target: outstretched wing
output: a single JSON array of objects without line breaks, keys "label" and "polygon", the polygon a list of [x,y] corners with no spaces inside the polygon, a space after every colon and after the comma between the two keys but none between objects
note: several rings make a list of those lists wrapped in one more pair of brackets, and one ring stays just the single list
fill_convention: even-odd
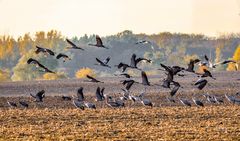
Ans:
[{"label": "outstretched wing", "polygon": [[95,82],[100,82],[98,80],[88,75],[85,76],[89,79],[90,79]]},{"label": "outstretched wing", "polygon": [[96,90],[96,93],[95,93],[97,101],[102,101],[103,100],[103,96],[102,96],[100,87],[99,86]]},{"label": "outstretched wing", "polygon": [[177,82],[173,81],[174,86],[170,93],[171,96],[174,96],[177,92],[180,87],[180,84]]},{"label": "outstretched wing", "polygon": [[83,87],[80,87],[77,92],[78,101],[84,101],[85,97],[84,99],[83,91]]},{"label": "outstretched wing", "polygon": [[208,59],[207,55],[204,55],[205,60],[208,61],[209,61],[209,57]]},{"label": "outstretched wing", "polygon": [[52,50],[48,49],[45,50],[51,55],[54,56],[55,54]]},{"label": "outstretched wing", "polygon": [[110,61],[110,57],[108,57],[102,62],[105,64],[106,64]]},{"label": "outstretched wing", "polygon": [[222,65],[230,63],[236,63],[236,61],[232,60],[225,60],[221,62],[219,62],[214,64],[214,66],[216,66],[220,64]]},{"label": "outstretched wing", "polygon": [[96,61],[102,65],[105,65],[105,63],[104,63],[100,60],[97,58],[96,57]]},{"label": "outstretched wing", "polygon": [[36,60],[32,58],[29,58],[27,62],[28,64],[32,64],[33,62],[33,64],[37,64],[40,63]]},{"label": "outstretched wing", "polygon": [[171,68],[170,67],[160,63],[160,66],[164,68],[167,72],[171,72]]},{"label": "outstretched wing", "polygon": [[65,40],[71,45],[75,47],[77,47],[73,42],[68,39]]},{"label": "outstretched wing", "polygon": [[141,61],[148,61],[146,62],[151,63],[151,60],[144,58],[140,58],[136,59],[136,64],[137,64]]},{"label": "outstretched wing", "polygon": [[98,34],[97,36],[96,34],[96,41],[98,46],[103,46],[103,44],[101,39]]},{"label": "outstretched wing", "polygon": [[36,46],[37,50],[34,52],[37,54],[41,52],[42,50],[43,52],[43,48],[42,48],[38,46]]},{"label": "outstretched wing", "polygon": [[150,84],[148,80],[148,78],[145,72],[143,71],[141,72],[142,78],[142,83],[143,85],[147,85],[150,86]]},{"label": "outstretched wing", "polygon": [[61,59],[59,58],[63,57],[63,54],[59,53],[56,57],[57,59]]}]

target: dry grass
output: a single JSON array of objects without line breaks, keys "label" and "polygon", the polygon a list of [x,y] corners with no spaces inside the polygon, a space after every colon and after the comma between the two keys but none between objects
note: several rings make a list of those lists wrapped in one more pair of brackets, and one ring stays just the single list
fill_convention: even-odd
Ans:
[{"label": "dry grass", "polygon": [[191,108],[175,106],[177,107],[151,108],[142,107],[138,108],[131,108],[115,109],[105,108],[94,110],[87,110],[83,111],[76,109],[67,108],[51,109],[29,109],[25,110],[17,109],[4,109],[0,111],[0,140],[20,139],[21,140],[38,140],[42,139],[49,140],[85,139],[96,140],[175,140],[239,140],[240,138],[240,106],[210,106],[203,108],[191,107]]}]

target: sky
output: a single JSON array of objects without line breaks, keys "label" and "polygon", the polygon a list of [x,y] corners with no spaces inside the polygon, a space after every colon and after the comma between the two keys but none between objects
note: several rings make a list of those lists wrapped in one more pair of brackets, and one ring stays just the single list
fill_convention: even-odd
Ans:
[{"label": "sky", "polygon": [[0,0],[0,33],[1,35],[5,34],[17,37],[25,33],[29,33],[33,34],[37,31],[48,31],[52,29],[59,30],[64,35],[69,37],[76,36],[81,36],[85,34],[98,34],[101,36],[111,35],[126,30],[131,30],[135,33],[141,33],[152,34],[162,32],[195,33],[204,34],[210,36],[217,36],[221,34],[234,33],[240,33],[240,0]]}]

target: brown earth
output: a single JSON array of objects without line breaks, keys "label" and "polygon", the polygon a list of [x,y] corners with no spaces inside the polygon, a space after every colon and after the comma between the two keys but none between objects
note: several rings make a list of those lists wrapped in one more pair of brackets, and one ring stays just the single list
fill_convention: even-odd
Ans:
[{"label": "brown earth", "polygon": [[[191,107],[185,107],[179,102],[172,104],[167,101],[165,97],[169,95],[169,90],[161,87],[159,80],[163,80],[163,75],[149,77],[150,81],[154,86],[147,87],[146,97],[155,103],[153,108],[145,107],[138,103],[126,102],[126,107],[119,109],[108,108],[104,102],[94,102],[94,96],[97,86],[106,87],[106,94],[116,97],[120,96],[122,85],[118,83],[122,78],[98,78],[106,83],[100,84],[87,83],[82,80],[35,81],[27,82],[12,82],[0,83],[0,140],[18,139],[25,140],[38,140],[42,139],[51,140],[81,139],[102,140],[194,140],[240,140],[240,123],[239,119],[240,115],[240,106],[229,103],[224,96],[225,93],[232,95],[239,91],[240,81],[239,82],[240,74],[236,72],[220,72],[212,74],[218,79],[216,81],[208,78],[209,83],[204,90],[199,91],[192,85],[198,78],[190,74],[187,77],[175,79],[183,86],[175,97],[181,97],[191,100],[193,94],[204,102],[205,107],[199,108],[195,106]],[[87,101],[95,103],[98,109],[94,110],[87,109],[83,111],[75,108],[71,101],[61,101],[61,95],[75,95],[77,90],[80,86],[84,87],[84,93]],[[35,93],[43,88],[46,92],[46,97],[43,103],[35,103],[29,95],[30,92]],[[207,93],[224,98],[224,104],[211,104],[207,102],[201,94]],[[26,101],[30,104],[30,109],[24,109],[20,107],[13,109],[7,105],[7,101],[12,101],[17,103],[20,99]],[[134,95],[139,94],[145,87],[137,83],[131,90]],[[135,79],[140,81],[140,77]]]}]

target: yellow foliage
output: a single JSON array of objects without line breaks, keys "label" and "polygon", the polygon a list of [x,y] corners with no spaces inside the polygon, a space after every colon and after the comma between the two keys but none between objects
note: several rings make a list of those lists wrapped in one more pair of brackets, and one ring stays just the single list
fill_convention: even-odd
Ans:
[{"label": "yellow foliage", "polygon": [[83,68],[79,70],[75,73],[76,78],[85,78],[87,74],[88,75],[95,77],[96,75],[94,71],[92,69],[88,68]]},{"label": "yellow foliage", "polygon": [[43,75],[43,79],[48,80],[55,80],[59,79],[66,78],[65,74],[62,72],[58,73],[55,73],[57,74],[51,73],[46,73]]},{"label": "yellow foliage", "polygon": [[0,82],[6,81],[10,81],[11,79],[10,80],[10,75],[9,71],[4,70],[0,70]]},{"label": "yellow foliage", "polygon": [[237,62],[237,64],[231,63],[228,64],[227,70],[230,71],[239,70],[238,67],[236,69],[236,66],[239,66],[240,64],[240,46],[237,46],[239,47],[235,50],[232,60],[233,60]]},{"label": "yellow foliage", "polygon": [[215,62],[220,62],[221,58],[221,48],[219,47],[217,47],[215,51],[216,55]]}]

